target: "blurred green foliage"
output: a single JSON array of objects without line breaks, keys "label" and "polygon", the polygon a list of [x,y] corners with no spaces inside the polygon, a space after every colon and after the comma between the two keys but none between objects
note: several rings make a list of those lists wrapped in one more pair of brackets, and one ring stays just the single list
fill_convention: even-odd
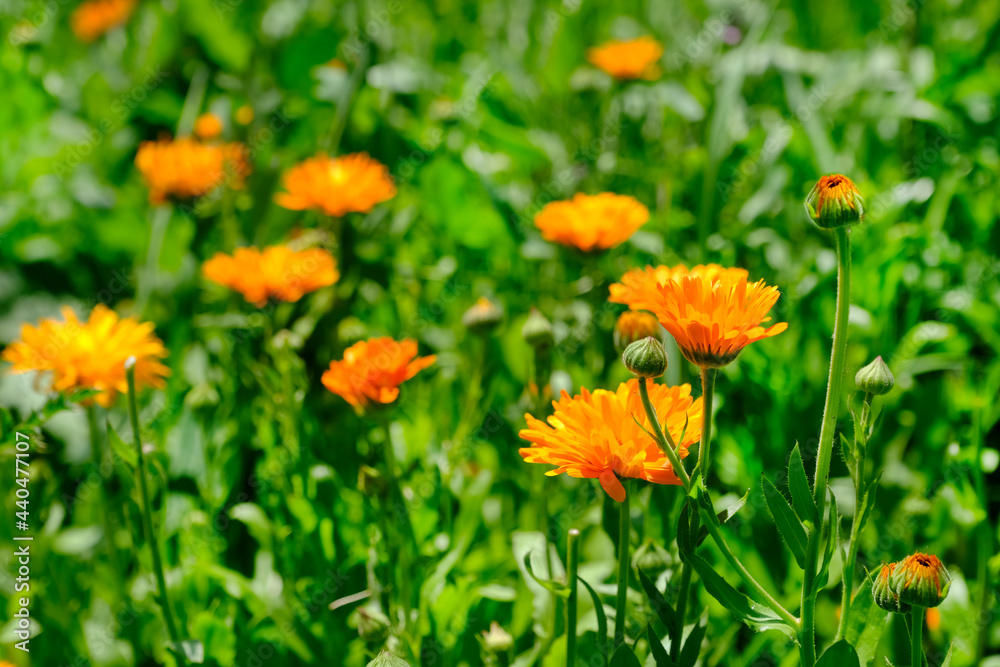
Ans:
[{"label": "blurred green foliage", "polygon": [[[730,525],[741,560],[793,610],[802,578],[766,513],[759,479],[779,476],[796,441],[811,475],[827,374],[836,280],[832,239],[808,223],[801,202],[818,175],[839,171],[855,179],[871,207],[867,221],[854,230],[854,277],[848,351],[849,373],[882,354],[897,378],[872,456],[885,470],[871,527],[861,540],[861,564],[869,568],[923,548],[950,565],[956,581],[926,642],[937,662],[954,639],[953,665],[971,665],[1000,650],[995,590],[1000,429],[1000,133],[1000,6],[996,3],[810,3],[527,0],[478,2],[144,1],[126,25],[85,46],[68,28],[73,3],[6,0],[0,9],[0,343],[67,303],[84,312],[99,301],[130,314],[145,257],[152,212],[133,161],[139,141],[187,132],[197,113],[211,110],[224,120],[227,137],[249,144],[255,169],[244,190],[171,216],[148,315],[170,350],[168,388],[143,397],[169,590],[186,637],[202,642],[207,665],[365,665],[383,645],[359,638],[359,592],[374,589],[386,567],[376,502],[358,490],[358,473],[392,445],[404,474],[404,500],[418,549],[414,586],[421,616],[414,635],[389,647],[426,665],[481,664],[478,638],[496,620],[514,637],[518,664],[564,665],[565,636],[550,642],[555,598],[526,572],[547,572],[540,531],[550,530],[558,575],[568,528],[582,529],[580,575],[611,603],[615,548],[601,520],[604,495],[594,481],[546,478],[518,456],[532,361],[519,329],[534,305],[555,323],[553,391],[615,386],[627,377],[609,341],[617,307],[605,303],[607,284],[633,266],[711,261],[742,267],[783,291],[773,314],[789,331],[748,348],[718,379],[713,493],[722,507],[751,489],[750,501]],[[32,376],[1,376],[3,485],[1,650],[19,665],[169,665],[165,635],[131,498],[132,474],[121,454],[111,476],[94,472],[85,413],[71,401],[56,405]],[[230,204],[246,241],[266,245],[328,222],[272,203],[284,169],[323,150],[368,153],[390,167],[400,193],[368,215],[349,217],[342,231],[341,281],[298,302],[258,310],[200,278],[199,264],[225,245],[220,219]],[[383,429],[322,388],[318,376],[351,342],[374,335],[415,338],[439,363],[404,385],[399,406]],[[597,257],[546,244],[531,217],[547,201],[600,190],[631,194],[649,206],[652,220],[625,245]],[[14,427],[32,432],[33,614],[39,630],[30,658],[11,648]],[[703,665],[797,664],[795,646],[782,632],[753,633],[699,589],[708,624]],[[610,38],[645,35],[664,43],[663,75],[655,81],[617,83],[586,63],[585,50]],[[681,493],[677,488],[643,486],[632,506],[637,543],[672,544]],[[461,313],[483,294],[504,306],[505,323],[483,340],[462,329]],[[825,646],[836,634],[838,562],[818,606],[819,638]],[[630,594],[629,634],[646,655],[645,628],[656,615],[637,587]],[[907,632],[898,619],[887,628],[874,659],[907,660]],[[123,402],[100,416],[117,453],[130,442]],[[597,616],[588,595],[581,596],[581,657],[593,652]],[[842,514],[853,514],[851,481],[837,457],[832,481]],[[669,380],[689,383],[698,375],[674,352]],[[736,581],[712,545],[702,552],[730,582]],[[852,395],[844,394],[840,427],[849,435]],[[248,127],[232,120],[243,104],[256,112]],[[673,550],[658,577],[661,589],[677,561]]]}]

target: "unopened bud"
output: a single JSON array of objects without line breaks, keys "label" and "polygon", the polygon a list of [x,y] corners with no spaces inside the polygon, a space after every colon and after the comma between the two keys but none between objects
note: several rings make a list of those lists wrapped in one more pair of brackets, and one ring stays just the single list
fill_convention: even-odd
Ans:
[{"label": "unopened bud", "polygon": [[894,385],[894,378],[888,366],[883,360],[880,355],[874,361],[860,369],[857,373],[855,379],[856,385],[859,391],[876,395],[882,395],[891,391]]},{"label": "unopened bud", "polygon": [[655,316],[647,312],[630,310],[621,314],[615,325],[614,332],[614,344],[619,353],[623,352],[630,344],[648,337],[661,338],[661,327]]},{"label": "unopened bud", "polygon": [[367,667],[410,667],[407,662],[383,649],[375,659],[368,663]]},{"label": "unopened bud", "polygon": [[379,608],[372,606],[358,608],[352,615],[352,623],[357,625],[359,635],[365,642],[373,644],[382,644],[387,638],[389,633],[390,619]]},{"label": "unopened bud", "polygon": [[462,317],[462,324],[473,333],[482,334],[490,333],[500,322],[503,316],[503,310],[496,304],[485,297],[481,297],[475,304],[465,311]]},{"label": "unopened bud", "polygon": [[875,603],[884,610],[892,612],[903,613],[909,611],[909,605],[901,603],[898,595],[893,591],[891,582],[894,569],[897,567],[897,563],[883,564],[872,585],[872,591]]},{"label": "unopened bud", "polygon": [[551,346],[554,342],[554,337],[551,323],[545,317],[538,309],[532,308],[529,315],[522,328],[521,332],[524,339],[534,348],[546,348]]},{"label": "unopened bud", "polygon": [[623,363],[629,371],[639,378],[654,378],[662,376],[666,371],[668,363],[667,354],[662,344],[655,337],[647,337],[628,346],[622,356]]},{"label": "unopened bud", "polygon": [[651,539],[647,539],[636,551],[633,557],[633,564],[636,568],[641,570],[654,580],[663,572],[674,564],[671,554],[661,546]]},{"label": "unopened bud", "polygon": [[824,176],[819,179],[806,198],[805,207],[810,218],[819,228],[832,229],[860,222],[864,216],[864,200],[854,183],[848,178],[838,174]]},{"label": "unopened bud", "polygon": [[914,553],[898,563],[892,574],[892,587],[902,603],[922,607],[936,607],[946,598],[952,580],[947,569],[936,556],[922,553]]}]

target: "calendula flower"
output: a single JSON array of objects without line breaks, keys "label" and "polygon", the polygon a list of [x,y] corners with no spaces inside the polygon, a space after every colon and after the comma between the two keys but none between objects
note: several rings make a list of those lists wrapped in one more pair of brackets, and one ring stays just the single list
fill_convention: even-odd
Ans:
[{"label": "calendula flower", "polygon": [[805,207],[810,218],[819,228],[830,229],[860,222],[864,216],[864,200],[854,183],[846,176],[836,174],[824,176],[819,179],[806,198]]},{"label": "calendula flower", "polygon": [[613,333],[615,348],[622,353],[630,344],[648,337],[660,338],[661,334],[661,328],[656,317],[647,312],[635,310],[628,310],[621,314],[616,322]]},{"label": "calendula flower", "polygon": [[619,79],[654,79],[660,74],[657,64],[664,52],[663,46],[647,35],[633,40],[623,41],[614,40],[588,50],[587,57],[590,62],[608,74]]},{"label": "calendula flower", "polygon": [[[616,391],[582,389],[581,394],[571,397],[563,390],[560,400],[553,402],[555,413],[544,422],[529,414],[525,415],[528,427],[520,431],[519,436],[533,444],[518,451],[528,463],[545,463],[558,466],[545,474],[550,476],[565,473],[572,477],[598,479],[603,489],[616,501],[622,502],[627,494],[619,478],[636,478],[659,484],[681,484],[666,456],[654,439],[643,430],[651,428],[642,405],[637,378],[620,385]],[[678,446],[680,459],[687,456],[689,447],[700,440],[703,415],[702,398],[692,399],[690,384],[669,387],[648,381],[649,396],[660,420]]]},{"label": "calendula flower", "polygon": [[650,219],[648,209],[633,197],[611,193],[603,193],[595,195],[576,194],[572,200],[551,202],[542,208],[535,217],[534,222],[546,240],[577,248],[586,252],[614,248],[629,238]]},{"label": "calendula flower", "polygon": [[234,189],[242,189],[244,179],[250,170],[246,147],[239,143],[217,144],[205,144],[190,138],[141,143],[135,162],[150,191],[150,202],[160,204],[169,198],[186,199],[205,195],[225,184]]},{"label": "calendula flower", "polygon": [[338,217],[351,212],[368,213],[376,205],[393,197],[397,191],[385,165],[371,158],[365,153],[357,153],[334,158],[321,155],[307,159],[285,174],[283,181],[287,193],[278,193],[274,199],[280,206],[292,210],[318,209],[331,216]]},{"label": "calendula flower", "polygon": [[81,322],[69,307],[62,308],[63,320],[45,319],[36,326],[23,324],[19,340],[5,349],[1,358],[12,363],[13,373],[38,372],[52,374],[52,391],[69,393],[79,390],[97,390],[96,402],[106,408],[113,403],[118,393],[127,390],[124,362],[131,356],[137,359],[135,376],[138,386],[162,387],[170,371],[159,361],[168,355],[163,344],[155,335],[153,323],[141,323],[134,317],[122,319],[105,305],[96,305],[86,322]]},{"label": "calendula flower", "polygon": [[203,275],[210,280],[240,292],[247,301],[259,307],[263,305],[271,298],[288,302],[298,301],[304,295],[337,282],[339,275],[334,258],[328,251],[316,248],[299,251],[295,251],[286,246],[270,246],[261,251],[254,247],[236,249],[232,256],[219,252],[202,266]]},{"label": "calendula flower", "polygon": [[377,404],[390,404],[399,396],[399,386],[436,361],[436,355],[418,357],[417,343],[410,339],[396,341],[388,336],[357,342],[345,351],[343,360],[332,362],[322,377],[322,383],[330,391],[342,397],[358,410]]},{"label": "calendula flower", "polygon": [[787,323],[779,323],[765,329],[761,324],[771,319],[767,314],[779,297],[778,289],[761,281],[749,283],[743,270],[703,271],[697,273],[691,272],[678,279],[656,283],[652,289],[615,292],[613,287],[610,301],[627,303],[631,308],[651,311],[676,341],[685,358],[703,368],[719,368],[733,361],[745,346],[758,340],[778,335],[787,328]]},{"label": "calendula flower", "polygon": [[203,140],[210,140],[216,138],[221,135],[223,128],[222,121],[215,115],[211,113],[204,113],[197,118],[194,124],[194,132],[196,136]]},{"label": "calendula flower", "polygon": [[893,589],[891,584],[893,573],[898,563],[883,563],[872,584],[872,591],[874,600],[879,607],[887,611],[902,613],[909,611],[909,605],[900,602],[899,596]]},{"label": "calendula flower", "polygon": [[668,281],[676,281],[688,275],[703,276],[714,281],[724,276],[730,276],[736,278],[749,276],[747,270],[736,268],[726,268],[716,264],[697,265],[689,269],[683,263],[672,267],[663,265],[655,267],[647,266],[643,269],[631,269],[623,275],[620,283],[613,283],[609,288],[610,293],[609,302],[627,304],[634,310],[651,310],[650,305],[657,300],[658,286]]},{"label": "calendula flower", "polygon": [[136,0],[88,0],[77,7],[71,16],[70,22],[73,31],[80,40],[86,42],[91,42],[112,29],[126,23],[135,9]]},{"label": "calendula flower", "polygon": [[898,595],[901,603],[921,607],[936,607],[944,600],[950,590],[951,576],[947,569],[935,555],[920,553],[915,553],[900,561],[892,572],[890,584],[894,593]]}]

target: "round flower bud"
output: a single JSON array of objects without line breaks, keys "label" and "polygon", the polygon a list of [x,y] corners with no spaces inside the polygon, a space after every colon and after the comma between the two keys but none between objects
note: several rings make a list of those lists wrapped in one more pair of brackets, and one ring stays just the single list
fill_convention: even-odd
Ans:
[{"label": "round flower bud", "polygon": [[864,216],[864,200],[854,183],[845,176],[835,174],[821,177],[808,195],[805,202],[806,211],[810,219],[819,227],[825,229],[832,229],[861,222]]},{"label": "round flower bud", "polygon": [[502,628],[497,621],[492,621],[489,631],[483,631],[481,641],[482,647],[485,652],[492,654],[497,654],[507,652],[514,646],[513,637]]},{"label": "round flower bud", "polygon": [[936,607],[946,598],[952,580],[947,569],[935,555],[915,553],[897,564],[891,576],[891,587],[899,597],[901,603],[923,607]]},{"label": "round flower bud", "polygon": [[538,309],[532,308],[528,317],[521,331],[523,338],[531,345],[536,348],[546,348],[550,346],[554,343],[554,339],[552,325]]},{"label": "round flower bud", "polygon": [[887,611],[902,613],[909,611],[909,605],[901,603],[899,597],[892,589],[891,582],[893,571],[897,567],[897,563],[884,564],[875,579],[872,586],[872,591],[875,603],[881,608]]},{"label": "round flower bud", "polygon": [[655,338],[651,336],[633,343],[627,347],[622,356],[623,363],[629,371],[639,378],[654,378],[662,376],[666,371],[668,364],[667,354],[662,344]]},{"label": "round flower bud", "polygon": [[410,667],[408,663],[404,660],[383,649],[376,658],[369,662],[367,667]]},{"label": "round flower bud", "polygon": [[651,539],[647,539],[636,551],[633,557],[633,566],[645,572],[650,578],[654,580],[663,572],[674,564],[671,554],[661,546]]},{"label": "round flower bud", "polygon": [[655,316],[647,312],[628,310],[621,314],[616,323],[614,330],[614,344],[619,353],[623,352],[632,343],[647,337],[654,337],[659,338],[661,334],[661,327]]},{"label": "round flower bud", "polygon": [[352,614],[351,624],[357,626],[360,636],[366,643],[381,644],[387,639],[389,633],[390,619],[380,609],[370,606],[357,608]]},{"label": "round flower bud", "polygon": [[876,395],[883,395],[891,391],[894,385],[894,378],[888,366],[879,355],[874,361],[860,369],[857,373],[855,379],[856,385],[859,391]]},{"label": "round flower bud", "polygon": [[475,304],[465,311],[462,317],[462,324],[473,333],[484,335],[493,330],[500,322],[503,316],[503,310],[496,304],[485,297],[480,297]]}]

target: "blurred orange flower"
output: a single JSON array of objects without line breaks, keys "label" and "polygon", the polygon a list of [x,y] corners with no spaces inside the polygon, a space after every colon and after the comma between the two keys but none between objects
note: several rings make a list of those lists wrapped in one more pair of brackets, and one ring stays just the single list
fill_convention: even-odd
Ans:
[{"label": "blurred orange flower", "polygon": [[150,202],[162,203],[169,197],[184,199],[205,195],[224,184],[234,189],[241,189],[245,178],[250,172],[247,148],[240,143],[217,144],[205,144],[190,138],[141,143],[134,162],[150,190]]},{"label": "blurred orange flower", "polygon": [[623,275],[620,283],[611,284],[609,302],[627,304],[634,310],[653,310],[650,306],[655,300],[657,293],[657,286],[671,280],[676,281],[687,275],[702,275],[714,281],[725,275],[736,278],[748,276],[747,270],[736,268],[726,268],[716,264],[697,265],[689,269],[683,264],[671,267],[663,265],[655,267],[647,266],[643,269],[631,269]]},{"label": "blurred orange flower", "polygon": [[127,390],[124,362],[131,356],[136,357],[136,386],[162,387],[170,371],[159,361],[167,356],[163,343],[155,336],[153,323],[141,323],[134,317],[122,319],[105,305],[96,305],[86,322],[81,322],[69,306],[62,309],[63,321],[43,319],[37,327],[26,324],[22,326],[20,340],[7,347],[0,356],[13,364],[12,373],[51,372],[53,376],[51,388],[55,391],[97,390],[96,403],[108,408],[119,393]]},{"label": "blurred orange flower", "polygon": [[623,41],[614,40],[588,50],[587,57],[590,62],[611,76],[620,79],[656,78],[660,73],[657,64],[664,52],[663,46],[647,35],[633,40]]},{"label": "blurred orange flower", "polygon": [[[598,479],[603,489],[616,501],[622,502],[627,494],[619,478],[636,478],[659,484],[681,484],[666,456],[655,440],[640,428],[635,419],[648,431],[650,425],[643,408],[637,378],[619,385],[617,391],[582,389],[580,395],[571,397],[564,390],[559,401],[552,402],[556,412],[544,422],[529,414],[525,415],[528,427],[520,431],[519,436],[533,444],[518,451],[528,463],[547,463],[558,467],[545,473],[550,476],[566,473],[572,477]],[[690,446],[699,442],[703,419],[702,398],[692,399],[690,384],[668,387],[649,380],[647,385],[651,402],[664,426],[678,446],[680,459],[686,457]]]},{"label": "blurred orange flower", "polygon": [[195,120],[194,127],[194,132],[196,136],[203,140],[210,140],[220,136],[223,130],[222,121],[215,115],[211,113],[204,113]]},{"label": "blurred orange flower", "polygon": [[377,404],[390,404],[399,396],[399,386],[435,362],[436,356],[417,357],[418,352],[416,342],[410,339],[396,341],[388,336],[357,342],[345,351],[343,360],[331,362],[329,369],[322,375],[322,383],[330,391],[342,397],[358,410]]},{"label": "blurred orange flower", "polygon": [[270,297],[291,303],[297,301],[304,295],[337,282],[339,275],[334,258],[327,250],[315,248],[297,252],[286,246],[270,246],[261,251],[254,247],[236,249],[232,256],[219,252],[203,264],[203,275],[210,280],[240,292],[247,301],[259,307],[264,305]]},{"label": "blurred orange flower", "polygon": [[654,313],[664,327],[675,339],[686,359],[704,368],[718,368],[732,362],[746,345],[778,334],[787,329],[787,323],[777,323],[767,329],[759,325],[772,319],[766,315],[780,296],[777,288],[760,281],[749,284],[744,270],[703,267],[698,273],[693,270],[680,277],[657,282],[651,287],[636,288],[641,282],[633,281],[630,289],[612,285],[611,301],[628,304],[630,308],[648,310]]},{"label": "blurred orange flower", "polygon": [[367,213],[376,205],[395,196],[396,189],[386,167],[363,152],[332,158],[322,155],[310,158],[292,168],[282,179],[287,193],[278,193],[274,199],[280,206],[292,210],[318,209],[331,216],[339,217],[351,212]]},{"label": "blurred orange flower", "polygon": [[654,337],[658,339],[661,337],[661,328],[656,317],[646,311],[632,310],[627,310],[619,316],[615,325],[613,335],[616,348],[620,351],[624,351],[630,344],[648,337]]},{"label": "blurred orange flower", "polygon": [[649,219],[648,209],[633,197],[611,193],[588,195],[577,193],[572,200],[550,202],[535,215],[534,222],[546,240],[577,248],[586,252],[612,248],[624,242]]},{"label": "blurred orange flower", "polygon": [[72,30],[79,39],[85,42],[91,42],[110,30],[127,22],[136,7],[136,0],[88,0],[77,7],[72,14],[70,20]]}]

